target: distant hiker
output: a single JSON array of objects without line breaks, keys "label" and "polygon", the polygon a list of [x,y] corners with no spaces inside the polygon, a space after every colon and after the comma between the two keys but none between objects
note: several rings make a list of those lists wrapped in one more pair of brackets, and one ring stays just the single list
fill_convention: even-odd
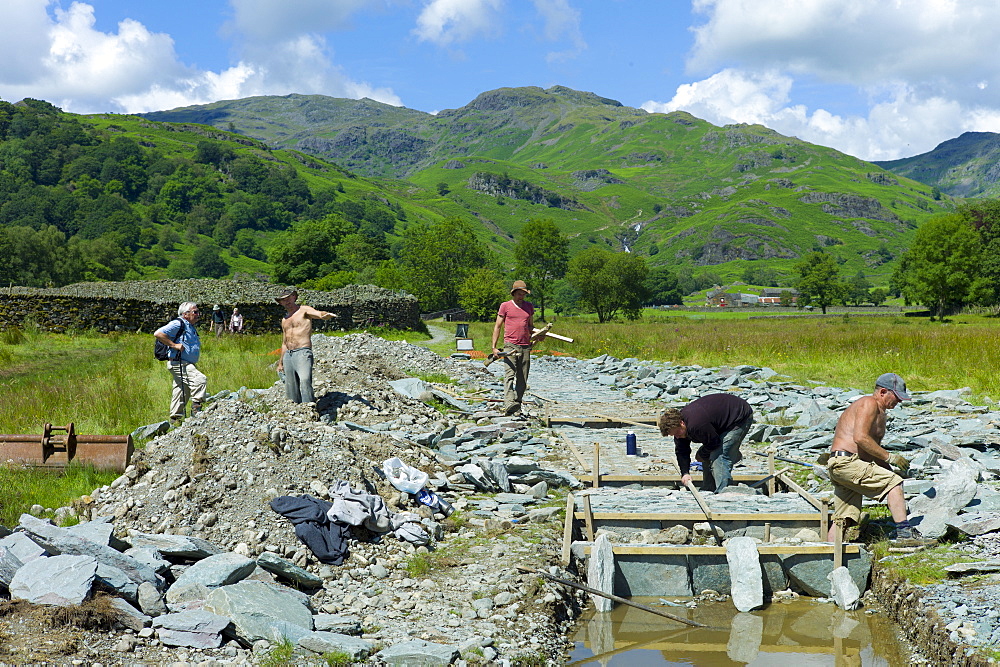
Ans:
[{"label": "distant hiker", "polygon": [[309,403],[314,402],[312,382],[313,355],[311,345],[312,318],[326,320],[336,317],[334,313],[317,310],[309,306],[297,304],[298,292],[293,288],[284,288],[274,300],[287,310],[282,322],[283,341],[277,367],[279,374],[284,373],[284,380],[287,398],[296,403]]},{"label": "distant hiker", "polygon": [[225,327],[225,316],[219,304],[215,304],[213,307],[212,322],[212,328],[217,338],[221,336]]},{"label": "distant hiker", "polygon": [[229,331],[232,333],[241,333],[243,329],[244,323],[243,315],[239,312],[238,307],[234,307],[229,323]]},{"label": "distant hiker", "polygon": [[178,317],[154,332],[154,337],[173,351],[166,364],[173,378],[173,385],[170,406],[170,419],[175,425],[185,417],[185,407],[190,397],[192,416],[199,412],[206,393],[207,379],[195,366],[200,356],[200,341],[195,324],[200,316],[197,303],[184,301],[178,308]]},{"label": "distant hiker", "polygon": [[844,530],[861,524],[862,495],[887,504],[896,525],[891,538],[903,545],[915,546],[935,543],[922,537],[908,522],[902,477],[891,470],[890,463],[905,473],[909,467],[909,460],[895,452],[891,454],[880,445],[886,430],[887,411],[910,399],[904,380],[896,373],[885,373],[877,379],[873,394],[856,400],[842,414],[837,423],[827,466],[834,489],[834,509],[828,539],[833,542],[835,526],[839,524]]},{"label": "distant hiker", "polygon": [[748,402],[736,395],[727,393],[717,393],[698,398],[680,409],[669,408],[658,418],[658,426],[662,436],[674,436],[676,457],[683,483],[690,484],[691,442],[702,444],[695,454],[695,459],[703,464],[702,491],[719,493],[731,483],[733,466],[742,459],[740,446],[753,422],[753,412]]},{"label": "distant hiker", "polygon": [[[504,413],[509,416],[521,413],[523,395],[527,387],[527,381],[530,368],[530,353],[533,342],[538,338],[544,337],[544,333],[533,335],[534,325],[533,320],[534,306],[524,298],[531,293],[524,281],[518,280],[513,282],[510,292],[512,299],[501,304],[499,308],[492,335],[492,353],[502,357],[507,366],[505,373]],[[503,349],[498,347],[501,331],[503,331]]]}]

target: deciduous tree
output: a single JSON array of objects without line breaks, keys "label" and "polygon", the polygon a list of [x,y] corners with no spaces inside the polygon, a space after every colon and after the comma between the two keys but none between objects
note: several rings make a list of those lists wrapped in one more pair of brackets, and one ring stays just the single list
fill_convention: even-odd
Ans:
[{"label": "deciduous tree", "polygon": [[833,256],[821,251],[815,251],[806,255],[796,267],[799,276],[795,286],[799,293],[797,304],[800,308],[811,305],[820,307],[825,315],[829,306],[843,298],[845,287],[839,273],[837,262]]},{"label": "deciduous tree", "polygon": [[642,258],[630,253],[615,253],[600,247],[591,247],[579,253],[570,260],[566,279],[581,292],[581,301],[596,312],[601,323],[611,320],[621,310],[627,319],[638,319],[641,309],[641,305],[646,296],[644,285],[648,270]]},{"label": "deciduous tree", "polygon": [[469,274],[460,287],[459,294],[459,304],[475,321],[492,321],[496,316],[499,304],[507,299],[507,292],[503,278],[497,271],[488,267],[480,267]]},{"label": "deciduous tree", "polygon": [[644,285],[648,295],[648,304],[658,305],[682,304],[682,295],[678,283],[677,275],[669,267],[659,266],[650,269]]},{"label": "deciduous tree", "polygon": [[476,238],[474,228],[470,223],[458,218],[449,218],[434,223],[413,225],[404,232],[400,252],[400,265],[406,274],[409,290],[419,299],[423,310],[435,310],[457,305],[459,300],[459,288],[469,274],[478,268],[488,265],[490,257],[489,252],[481,242]]},{"label": "deciduous tree", "polygon": [[982,249],[979,235],[961,214],[947,214],[931,218],[919,228],[909,249],[902,257],[893,277],[907,303],[919,303],[929,308],[933,316],[942,317],[982,298],[985,286],[980,275]]},{"label": "deciduous tree", "polygon": [[551,219],[532,219],[525,224],[519,235],[514,249],[518,278],[525,280],[531,289],[533,300],[537,299],[540,307],[540,319],[545,320],[546,299],[549,295],[552,283],[566,274],[569,257],[568,252],[569,242]]}]

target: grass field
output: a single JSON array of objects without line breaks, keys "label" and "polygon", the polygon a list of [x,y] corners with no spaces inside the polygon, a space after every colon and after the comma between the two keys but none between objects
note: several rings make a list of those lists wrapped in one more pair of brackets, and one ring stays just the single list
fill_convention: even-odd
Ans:
[{"label": "grass field", "polygon": [[[994,370],[1000,366],[1000,351],[994,343],[1000,331],[1000,319],[974,315],[956,316],[943,323],[920,318],[886,316],[830,315],[823,317],[749,319],[747,314],[730,311],[719,313],[672,311],[645,311],[643,319],[634,323],[597,324],[592,318],[555,318],[552,331],[576,339],[572,344],[550,339],[537,347],[539,353],[570,354],[579,358],[591,358],[605,353],[617,357],[667,361],[682,365],[716,366],[745,364],[767,366],[801,383],[814,382],[844,387],[867,389],[882,372],[898,372],[913,390],[924,391],[970,387],[977,397],[1000,398],[1000,378]],[[488,351],[493,323],[472,323],[469,330],[477,350]],[[453,342],[434,349],[454,351]]]}]

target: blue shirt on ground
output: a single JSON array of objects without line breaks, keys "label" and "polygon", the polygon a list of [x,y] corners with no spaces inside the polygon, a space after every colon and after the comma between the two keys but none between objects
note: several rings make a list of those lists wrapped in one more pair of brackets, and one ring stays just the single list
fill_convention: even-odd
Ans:
[{"label": "blue shirt on ground", "polygon": [[[170,361],[177,360],[178,353],[181,361],[193,364],[198,362],[200,355],[200,340],[195,326],[180,318],[175,318],[155,332],[164,333],[171,341],[175,340],[183,345],[183,351],[171,350]],[[184,326],[184,332],[177,337],[179,329]]]}]

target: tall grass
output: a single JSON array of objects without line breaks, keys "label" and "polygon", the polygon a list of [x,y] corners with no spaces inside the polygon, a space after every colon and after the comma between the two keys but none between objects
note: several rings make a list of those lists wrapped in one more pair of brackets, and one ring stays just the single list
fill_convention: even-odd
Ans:
[{"label": "tall grass", "polygon": [[[126,434],[141,425],[164,419],[168,413],[171,379],[163,363],[152,357],[152,337],[147,334],[102,334],[86,333],[69,336],[27,331],[20,342],[10,345],[0,342],[0,433],[39,433],[44,422],[63,426],[73,421],[79,434]],[[262,336],[225,336],[219,339],[203,334],[201,360],[197,367],[208,376],[209,393],[241,387],[267,387],[275,381],[276,375],[269,367],[277,358],[270,353],[280,348],[280,337],[275,334]]]},{"label": "tall grass", "polygon": [[[550,339],[537,347],[540,353],[555,352],[588,359],[605,353],[616,357],[668,361],[682,365],[715,366],[745,364],[768,366],[800,383],[812,381],[843,387],[870,388],[880,373],[897,371],[914,391],[970,387],[975,394],[1000,399],[1000,376],[994,370],[1000,366],[1000,348],[994,343],[1000,333],[1000,321],[983,316],[957,316],[947,323],[931,322],[924,318],[846,316],[838,315],[821,318],[783,318],[739,319],[728,313],[725,320],[698,313],[696,318],[678,317],[648,321],[598,324],[578,318],[558,318],[552,331],[576,339],[572,344]],[[477,322],[469,327],[478,350],[487,351],[493,324]]]},{"label": "tall grass", "polygon": [[97,471],[92,466],[72,464],[63,471],[23,468],[10,468],[6,466],[0,466],[0,525],[11,527],[17,525],[20,514],[35,504],[51,510],[68,505],[75,499],[111,482],[117,477],[119,473]]}]

